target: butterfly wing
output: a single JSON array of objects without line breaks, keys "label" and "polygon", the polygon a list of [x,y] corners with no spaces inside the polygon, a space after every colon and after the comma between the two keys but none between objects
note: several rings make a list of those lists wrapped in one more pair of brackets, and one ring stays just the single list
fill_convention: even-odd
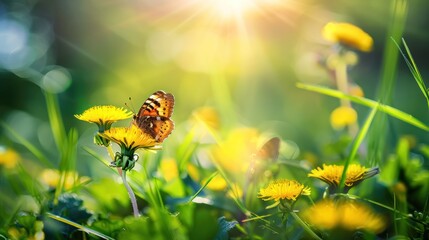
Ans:
[{"label": "butterfly wing", "polygon": [[151,135],[157,142],[162,142],[171,133],[174,128],[174,122],[170,118],[172,114],[174,105],[174,97],[171,93],[166,93],[163,91],[158,91],[154,93],[144,102],[137,115],[135,115],[133,123],[144,131]]},{"label": "butterfly wing", "polygon": [[265,171],[278,159],[279,155],[280,144],[280,140],[278,137],[274,137],[272,138],[266,142],[264,144],[256,153],[252,155],[249,170],[251,177],[251,178],[256,177],[260,177],[261,174]]},{"label": "butterfly wing", "polygon": [[265,159],[273,161],[275,161],[278,159],[280,146],[280,139],[277,137],[273,137],[265,143],[257,153],[257,157],[260,159],[265,160]]},{"label": "butterfly wing", "polygon": [[135,118],[137,118],[147,116],[154,116],[152,117],[159,116],[169,118],[170,118],[173,112],[174,102],[174,96],[170,93],[166,93],[163,91],[159,90],[151,95],[143,104]]},{"label": "butterfly wing", "polygon": [[158,117],[147,116],[142,118],[138,118],[135,120],[135,124],[141,129],[145,132],[152,136],[157,142],[161,142],[166,138],[167,138],[174,128],[174,124],[172,120],[168,118],[157,116]]}]

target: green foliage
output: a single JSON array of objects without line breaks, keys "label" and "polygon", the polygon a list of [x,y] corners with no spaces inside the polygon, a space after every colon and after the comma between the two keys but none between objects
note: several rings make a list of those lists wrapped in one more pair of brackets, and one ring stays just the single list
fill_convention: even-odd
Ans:
[{"label": "green foliage", "polygon": [[[146,3],[134,9],[115,5],[114,20],[138,11],[137,18],[111,25],[111,20],[96,17],[110,8],[111,4],[103,4],[103,9],[87,8],[91,18],[97,19],[97,30],[84,37],[97,36],[96,44],[86,42],[89,51],[55,33],[63,45],[85,57],[83,72],[65,93],[55,90],[68,75],[60,71],[34,73],[50,58],[41,44],[10,52],[0,47],[0,75],[10,74],[20,81],[27,78],[42,94],[17,94],[29,86],[16,88],[2,87],[5,98],[18,97],[30,107],[15,105],[1,108],[11,113],[23,110],[37,120],[27,126],[22,114],[1,121],[0,154],[0,239],[169,239],[184,240],[217,239],[406,239],[425,240],[429,234],[429,144],[426,137],[429,127],[420,107],[422,101],[429,108],[429,93],[423,78],[425,72],[418,69],[414,46],[409,47],[401,35],[407,31],[412,1],[394,0],[385,14],[388,23],[366,21],[369,32],[382,27],[386,29],[385,44],[380,43],[380,34],[374,34],[374,55],[358,55],[352,42],[336,40],[326,49],[318,51],[320,73],[307,62],[300,62],[312,48],[297,35],[306,28],[286,34],[289,42],[265,42],[253,35],[261,31],[267,40],[274,32],[277,40],[281,34],[274,25],[283,25],[291,6],[273,7],[276,3],[257,10],[265,15],[260,24],[265,28],[246,29],[253,14],[234,13],[234,22],[222,15],[214,28],[203,29],[207,21],[194,29],[190,23],[197,14],[176,25],[184,10],[176,11],[174,28],[157,29],[156,25],[165,20],[160,11],[164,4],[148,15]],[[108,141],[96,132],[96,126],[78,125],[72,115],[91,104],[109,104],[120,102],[130,95],[139,97],[153,88],[164,88],[175,94],[174,115],[174,130],[165,142],[159,140],[157,131],[166,131],[159,99],[150,98],[144,105],[148,108],[138,137],[145,137],[159,145],[153,148],[128,149],[130,155],[121,155],[122,148],[112,140]],[[400,68],[397,60],[400,53],[423,95],[425,101],[396,98],[395,86]],[[359,83],[372,90],[374,83],[362,83],[361,79],[377,79],[378,69],[370,69],[377,74],[364,72],[373,59],[382,59],[378,92],[363,96],[350,90]],[[29,52],[29,57],[46,52],[46,56],[32,63],[25,64],[25,69],[6,68],[4,64],[15,52]],[[312,210],[318,203],[331,200],[335,207],[344,202],[368,206],[368,212],[354,212],[358,207],[332,214],[326,206],[322,213]],[[132,42],[137,58],[106,47],[102,41],[107,30],[113,31],[124,49]],[[327,121],[334,102],[351,111],[341,119],[345,126],[331,129]],[[37,4],[17,19],[28,21],[17,29],[29,27],[49,32],[44,25],[31,24],[32,14],[47,6]],[[280,179],[295,180],[303,186],[295,193],[292,184],[270,189],[270,183]],[[5,15],[11,15],[26,5],[21,1],[16,5],[0,4],[0,12],[8,11],[3,5],[14,10]],[[132,122],[104,122],[104,127],[133,126]],[[319,83],[295,82],[297,78],[306,79],[311,71]],[[155,16],[160,18],[133,29],[134,23]],[[28,29],[26,43],[42,38]],[[193,34],[198,36],[190,50],[183,50]],[[275,15],[278,21],[266,28],[266,17]],[[325,3],[338,5],[335,11],[358,3]],[[124,136],[123,143],[132,145],[137,140]],[[114,86],[102,81],[103,77],[113,78]],[[364,166],[362,171],[351,168],[354,164]],[[322,166],[337,166],[323,173]],[[266,62],[259,61],[264,55],[271,56]],[[285,49],[298,52],[285,56]],[[82,1],[68,5],[87,6]],[[93,144],[93,138],[102,141],[102,145]],[[200,106],[211,109],[201,114]],[[100,6],[97,1],[91,1],[91,7]],[[94,76],[96,83],[84,82]],[[34,99],[40,95],[43,105]],[[125,106],[136,112],[132,104]],[[203,54],[203,61],[194,55]],[[284,61],[296,54],[291,62]],[[299,14],[310,9],[300,9]]]},{"label": "green foliage", "polygon": [[228,238],[228,231],[229,231],[235,227],[238,223],[235,221],[229,221],[225,220],[225,217],[220,217],[218,220],[219,226],[219,230],[215,238],[217,240],[227,240]]}]

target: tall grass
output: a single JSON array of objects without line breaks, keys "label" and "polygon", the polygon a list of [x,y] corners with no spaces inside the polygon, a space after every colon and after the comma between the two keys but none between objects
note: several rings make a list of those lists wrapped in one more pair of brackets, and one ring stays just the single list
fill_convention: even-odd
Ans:
[{"label": "tall grass", "polygon": [[[380,85],[378,88],[377,100],[386,105],[391,105],[392,95],[394,90],[398,59],[399,52],[394,41],[399,41],[402,37],[404,30],[408,12],[408,0],[394,0],[391,4],[391,13],[384,46],[385,46],[383,53],[383,62]],[[368,140],[369,151],[368,155],[369,163],[372,165],[382,162],[385,155],[385,148],[388,137],[387,132],[387,119],[385,115],[379,114],[374,118],[373,130],[369,133]]]}]

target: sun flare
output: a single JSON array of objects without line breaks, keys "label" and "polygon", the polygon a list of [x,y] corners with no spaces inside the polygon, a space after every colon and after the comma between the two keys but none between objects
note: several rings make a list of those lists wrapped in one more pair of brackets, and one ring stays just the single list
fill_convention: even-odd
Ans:
[{"label": "sun flare", "polygon": [[256,7],[256,0],[211,0],[209,3],[216,13],[218,15],[224,18],[231,18],[243,15],[243,14],[252,9]]}]

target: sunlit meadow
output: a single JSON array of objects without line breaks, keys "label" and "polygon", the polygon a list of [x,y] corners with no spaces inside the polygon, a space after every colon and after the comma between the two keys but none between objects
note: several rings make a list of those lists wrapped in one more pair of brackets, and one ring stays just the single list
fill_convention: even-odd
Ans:
[{"label": "sunlit meadow", "polygon": [[424,80],[428,75],[429,36],[426,30],[428,2],[424,0],[345,1],[281,0],[143,0],[125,1],[99,0],[71,1],[16,0],[0,2],[0,191],[0,239],[180,239],[429,239],[429,94]]}]

